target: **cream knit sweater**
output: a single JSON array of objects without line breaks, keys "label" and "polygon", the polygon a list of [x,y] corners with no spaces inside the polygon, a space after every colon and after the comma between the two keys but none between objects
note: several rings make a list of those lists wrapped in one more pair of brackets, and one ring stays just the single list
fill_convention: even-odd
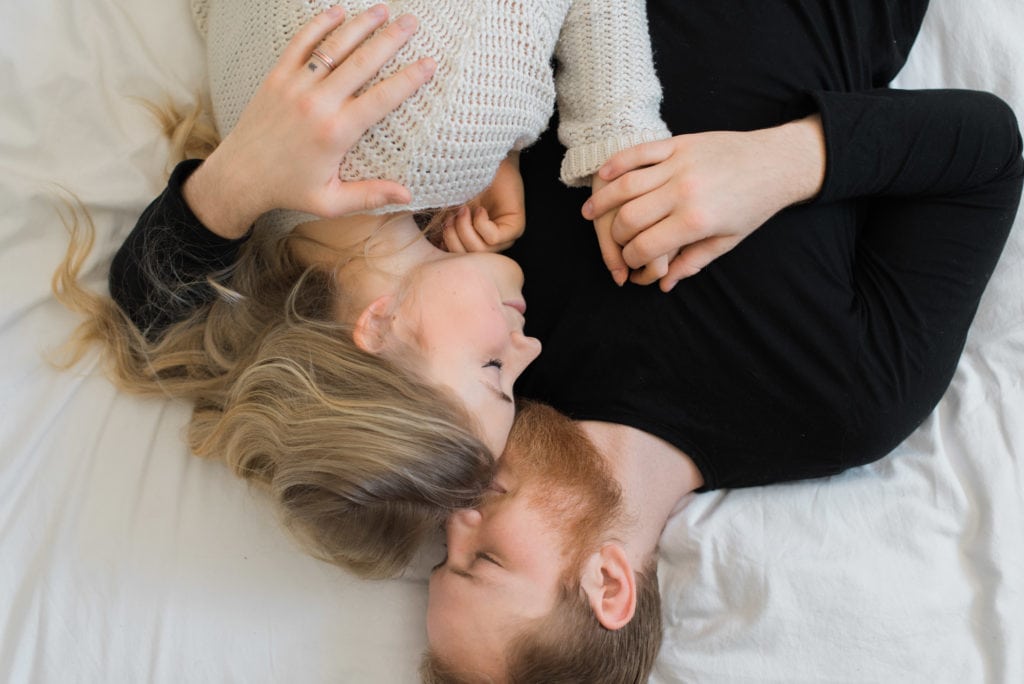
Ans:
[{"label": "cream knit sweater", "polygon": [[[589,185],[590,176],[615,152],[633,145],[670,136],[658,113],[662,90],[653,69],[644,0],[390,0],[391,17],[408,12],[419,18],[420,30],[378,76],[379,80],[421,57],[432,56],[439,64],[433,79],[361,138],[340,163],[342,179],[386,178],[407,185],[414,198],[407,211],[462,205],[487,187],[508,152],[529,146],[546,127],[557,94],[560,117],[559,137],[567,149],[560,174],[569,185]],[[342,4],[350,17],[374,4],[371,0],[191,0],[196,24],[207,40],[209,78],[216,123],[223,136],[236,124],[241,112],[294,33],[314,15],[334,4]],[[553,74],[551,56],[557,57],[559,69]],[[302,217],[294,215],[286,222],[294,226]]]}]

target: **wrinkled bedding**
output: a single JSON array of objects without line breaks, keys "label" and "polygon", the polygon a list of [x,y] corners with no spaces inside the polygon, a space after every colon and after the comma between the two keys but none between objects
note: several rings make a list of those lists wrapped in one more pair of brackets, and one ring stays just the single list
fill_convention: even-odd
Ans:
[{"label": "wrinkled bedding", "polygon": [[[19,682],[412,682],[424,635],[425,579],[431,550],[404,579],[386,582],[363,582],[300,552],[260,493],[235,478],[220,464],[191,457],[182,439],[190,408],[176,401],[133,398],[109,383],[95,352],[71,372],[58,372],[47,360],[77,323],[50,295],[49,278],[67,246],[56,198],[61,186],[82,200],[96,224],[99,239],[87,265],[87,281],[102,290],[108,260],[140,212],[163,185],[166,145],[138,98],[187,104],[204,83],[203,55],[184,0],[10,0],[0,10],[0,616],[0,680]],[[1020,219],[980,309],[951,388],[935,412],[890,458],[832,479],[693,496],[665,530],[660,568],[667,632],[653,682],[1023,682],[1024,678],[1024,234]],[[898,87],[977,87],[994,91],[1024,113],[1024,5],[1018,0],[935,1]]]}]

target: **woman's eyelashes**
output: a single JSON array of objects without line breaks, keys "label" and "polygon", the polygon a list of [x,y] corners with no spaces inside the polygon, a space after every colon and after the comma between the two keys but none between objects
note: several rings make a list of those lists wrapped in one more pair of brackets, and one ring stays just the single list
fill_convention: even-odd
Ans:
[{"label": "woman's eyelashes", "polygon": [[499,359],[494,358],[488,360],[483,367],[486,368],[492,367],[496,368],[500,371],[503,367],[503,362]]}]

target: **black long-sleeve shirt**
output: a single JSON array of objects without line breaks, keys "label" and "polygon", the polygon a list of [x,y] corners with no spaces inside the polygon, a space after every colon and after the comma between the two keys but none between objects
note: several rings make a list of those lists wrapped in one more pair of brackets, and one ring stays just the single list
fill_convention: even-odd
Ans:
[{"label": "black long-sleeve shirt", "polygon": [[[673,3],[666,0],[649,3],[652,38],[666,97],[662,114],[675,134],[718,129],[746,130],[774,125],[819,111],[825,128],[828,157],[825,184],[817,201],[782,211],[733,250],[665,295],[653,287],[615,286],[602,263],[591,224],[579,216],[586,192],[564,188],[556,181],[560,150],[551,130],[521,158],[527,197],[528,231],[510,252],[524,267],[529,308],[527,332],[544,340],[544,352],[517,384],[518,394],[546,401],[575,418],[623,423],[664,438],[694,458],[708,488],[747,486],[830,474],[883,456],[924,419],[947,388],[980,297],[1012,225],[1024,173],[1019,132],[1012,112],[994,96],[966,91],[901,92],[879,89],[900,67],[919,24],[924,4],[871,1]],[[157,329],[213,295],[200,284],[171,308],[153,299],[145,274],[161,270],[148,265],[147,234],[172,226],[175,280],[195,283],[234,260],[239,242],[213,240],[180,199],[180,179],[190,168],[182,165],[164,194],[147,210],[115,261],[111,276],[112,294],[141,328]]]}]

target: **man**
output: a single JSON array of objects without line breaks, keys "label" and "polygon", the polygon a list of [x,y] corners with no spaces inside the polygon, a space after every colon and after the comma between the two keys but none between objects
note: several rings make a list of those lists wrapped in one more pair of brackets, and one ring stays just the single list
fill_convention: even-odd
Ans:
[{"label": "man", "polygon": [[449,519],[447,558],[431,574],[428,630],[433,651],[422,666],[425,681],[533,681],[644,682],[659,649],[661,625],[655,553],[662,526],[683,495],[703,482],[694,464],[671,445],[642,432],[598,422],[576,423],[545,405],[527,403],[521,409],[493,485],[478,509],[459,511]]},{"label": "man", "polygon": [[[948,386],[975,309],[1013,222],[1024,172],[1014,113],[991,95],[953,91],[908,93],[880,90],[901,66],[923,16],[924,4],[734,2],[702,6],[649,2],[652,37],[666,99],[662,114],[677,138],[622,153],[607,163],[584,215],[598,218],[600,253],[578,208],[587,198],[555,185],[556,146],[550,135],[522,156],[530,228],[511,252],[525,270],[530,309],[527,332],[544,340],[544,352],[516,386],[522,396],[543,400],[579,422],[571,450],[586,468],[568,479],[522,465],[544,460],[548,448],[517,428],[493,490],[477,509],[455,514],[448,526],[448,558],[432,573],[428,625],[432,650],[422,669],[426,681],[645,681],[653,654],[618,670],[623,653],[650,653],[660,640],[647,596],[658,536],[681,497],[693,490],[748,486],[831,474],[883,457],[925,418]],[[599,482],[608,476],[620,492],[619,509],[583,535],[579,528],[589,517],[584,479]],[[605,268],[641,268],[660,259],[662,265],[633,273],[640,283],[657,280],[672,293],[616,284]]]}]

